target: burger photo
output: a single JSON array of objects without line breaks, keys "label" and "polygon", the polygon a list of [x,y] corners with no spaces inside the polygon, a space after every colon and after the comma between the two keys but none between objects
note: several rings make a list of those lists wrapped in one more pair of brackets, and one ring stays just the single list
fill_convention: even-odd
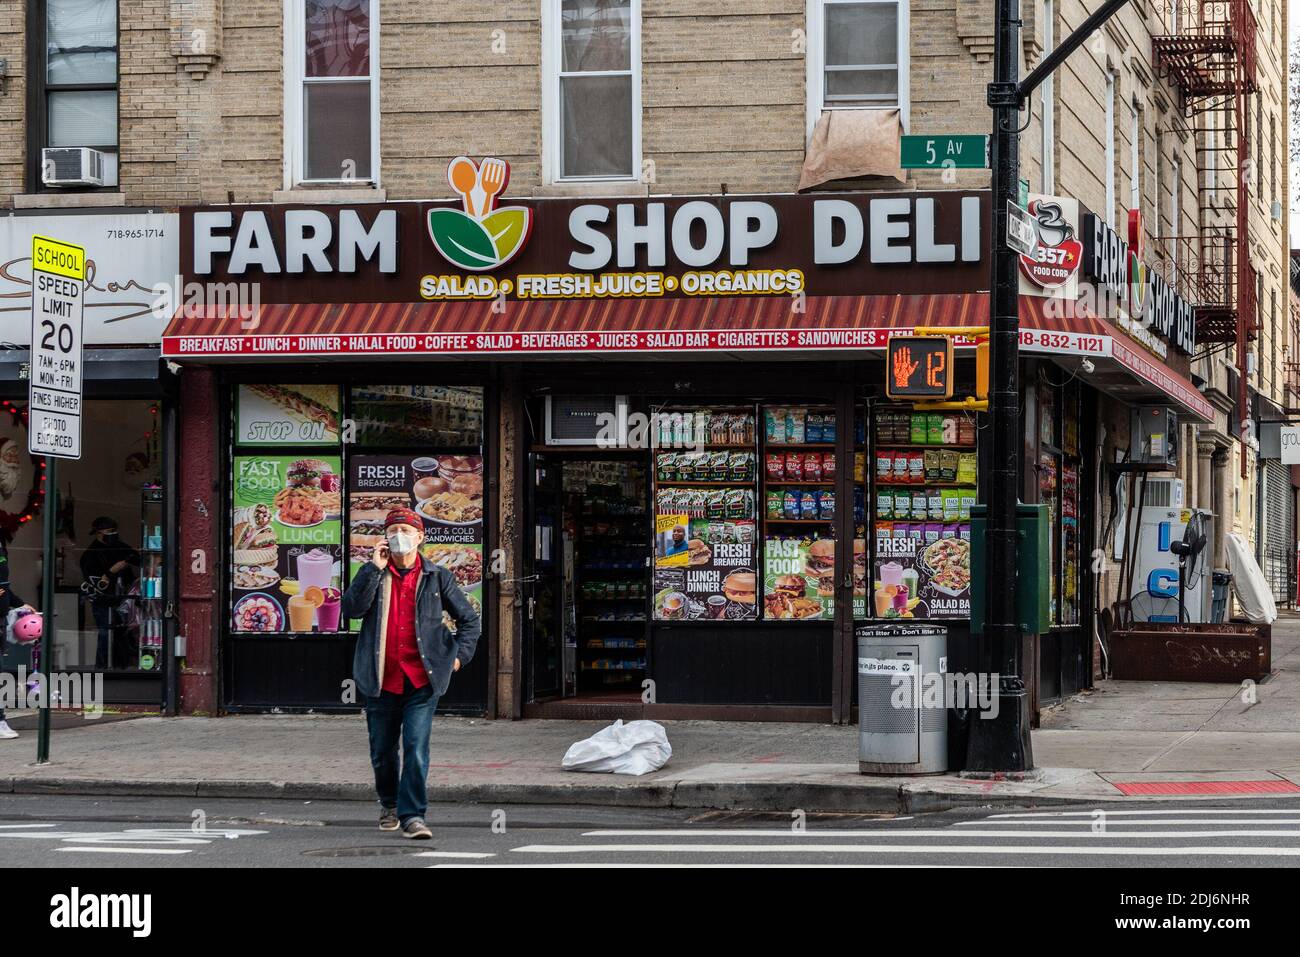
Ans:
[{"label": "burger photo", "polygon": [[731,601],[744,604],[756,604],[756,576],[754,572],[749,570],[739,570],[731,573],[723,580],[723,591],[726,598]]},{"label": "burger photo", "polygon": [[853,577],[853,586],[855,594],[865,595],[866,590],[867,561],[865,540],[856,540],[854,544]]},{"label": "burger photo", "polygon": [[771,591],[772,595],[787,595],[792,598],[800,598],[804,596],[806,588],[806,581],[803,576],[791,574],[779,575],[775,580]]},{"label": "burger photo", "polygon": [[708,545],[702,540],[697,538],[693,538],[688,541],[689,565],[694,566],[699,566],[708,564],[712,556],[712,552]]},{"label": "burger photo", "polygon": [[820,579],[827,576],[833,576],[835,561],[835,542],[831,539],[818,539],[812,543],[809,549],[806,565],[806,573],[810,576]]},{"label": "burger photo", "polygon": [[288,488],[322,488],[324,476],[333,476],[332,468],[326,463],[318,459],[302,459],[293,462],[288,469],[287,476]]}]

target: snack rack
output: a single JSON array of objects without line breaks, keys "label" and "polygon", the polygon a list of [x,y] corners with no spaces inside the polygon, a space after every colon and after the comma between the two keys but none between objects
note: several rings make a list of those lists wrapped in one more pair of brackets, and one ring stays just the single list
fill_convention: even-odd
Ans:
[{"label": "snack rack", "polygon": [[164,554],[163,549],[164,501],[162,485],[150,483],[143,486],[141,491],[140,572],[139,587],[140,633],[137,665],[143,671],[155,671],[162,667],[164,637]]},{"label": "snack rack", "polygon": [[[697,543],[689,569],[715,569],[714,556],[720,547],[749,545],[751,557],[757,555],[759,457],[757,450],[758,417],[755,405],[718,403],[707,406],[665,406],[657,411],[653,478],[655,515],[687,515],[690,541]],[[679,574],[671,568],[655,574],[653,616],[660,621],[701,620],[723,616],[733,621],[757,618],[757,573],[753,558],[740,570],[755,577],[754,604],[733,601],[726,596],[725,586],[738,566],[716,567],[719,589],[711,593],[681,589],[680,605],[667,606],[664,596],[678,594],[678,587],[663,583]]]},{"label": "snack rack", "polygon": [[782,620],[794,618],[827,619],[833,617],[833,601],[808,573],[807,555],[818,540],[834,540],[837,474],[835,407],[828,405],[773,405],[762,405],[760,417],[762,442],[760,512],[762,519],[766,592],[772,594],[777,568],[807,579],[802,600],[790,608],[777,608],[765,598],[763,618]]},{"label": "snack rack", "polygon": [[591,485],[584,494],[570,496],[576,572],[572,599],[575,611],[577,690],[638,688],[646,668],[646,598],[645,557],[647,549],[643,467],[626,463],[608,463],[607,467],[627,471],[623,484]]}]

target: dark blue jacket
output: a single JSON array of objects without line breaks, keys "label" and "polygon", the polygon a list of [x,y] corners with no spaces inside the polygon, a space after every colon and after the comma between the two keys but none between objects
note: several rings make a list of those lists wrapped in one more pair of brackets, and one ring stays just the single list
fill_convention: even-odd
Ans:
[{"label": "dark blue jacket", "polygon": [[[416,632],[422,660],[434,692],[441,697],[449,687],[455,658],[459,658],[463,669],[472,659],[481,630],[480,619],[457,583],[454,574],[422,557],[416,600],[417,611]],[[360,694],[370,697],[380,696],[385,659],[388,612],[392,583],[392,572],[378,569],[372,562],[366,562],[358,571],[342,598],[341,613],[346,618],[362,620],[361,628],[354,655],[353,676]],[[456,623],[456,634],[452,633],[443,622],[444,608]]]}]

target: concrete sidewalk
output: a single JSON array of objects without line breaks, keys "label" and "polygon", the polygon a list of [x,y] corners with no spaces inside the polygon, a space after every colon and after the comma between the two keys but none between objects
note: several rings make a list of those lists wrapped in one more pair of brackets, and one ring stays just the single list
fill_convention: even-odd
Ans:
[{"label": "concrete sidewalk", "polygon": [[[436,719],[429,785],[431,800],[510,804],[526,803],[909,813],[961,806],[1032,805],[1131,800],[1115,784],[1159,780],[1300,782],[1300,620],[1290,618],[1274,625],[1274,675],[1258,687],[1258,703],[1243,704],[1237,685],[1107,682],[1047,713],[1033,740],[1038,771],[1025,780],[984,780],[950,775],[880,778],[857,774],[857,728],[801,724],[664,721],[674,753],[666,769],[640,778],[562,772],[559,761],[569,745],[601,728],[601,721],[491,721],[456,718]],[[157,718],[91,722],[55,731],[51,764],[35,766],[35,733],[0,743],[0,791],[317,799],[372,799],[365,727],[360,717],[266,715],[218,718]]]}]

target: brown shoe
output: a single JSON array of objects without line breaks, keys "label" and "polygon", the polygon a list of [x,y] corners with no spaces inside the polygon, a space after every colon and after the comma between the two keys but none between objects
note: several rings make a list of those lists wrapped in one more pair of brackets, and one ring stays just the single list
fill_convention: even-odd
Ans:
[{"label": "brown shoe", "polygon": [[379,827],[381,831],[395,831],[399,829],[400,823],[397,815],[396,808],[382,807],[379,822]]},{"label": "brown shoe", "polygon": [[432,833],[423,820],[418,817],[411,817],[401,827],[402,832],[405,837],[410,839],[425,840],[430,840],[432,837]]}]

